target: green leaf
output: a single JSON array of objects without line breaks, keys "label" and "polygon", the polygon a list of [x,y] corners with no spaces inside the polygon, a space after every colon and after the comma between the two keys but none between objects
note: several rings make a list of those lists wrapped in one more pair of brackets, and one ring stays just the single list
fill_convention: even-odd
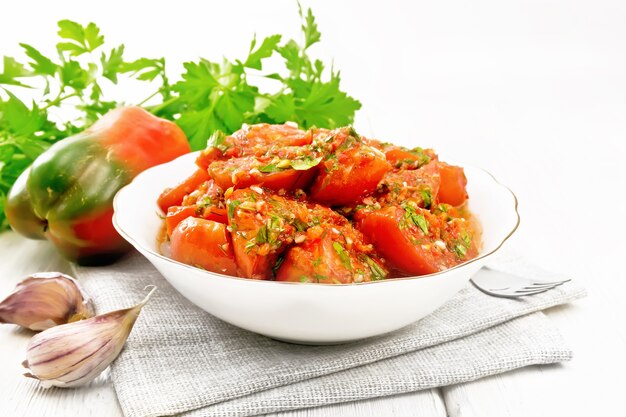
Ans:
[{"label": "green leaf", "polygon": [[100,35],[100,29],[93,23],[89,23],[84,30],[85,38],[86,43],[90,52],[94,50],[100,46],[104,44],[104,36]]},{"label": "green leaf", "polygon": [[232,132],[240,128],[245,119],[246,112],[253,112],[255,103],[253,93],[241,91],[242,92],[225,92],[218,100],[215,106],[215,111],[223,122],[229,132]]},{"label": "green leaf", "polygon": [[190,143],[192,150],[201,150],[206,148],[208,138],[217,130],[225,131],[226,129],[222,122],[217,118],[210,108],[206,108],[199,111],[190,111],[184,112],[176,122],[179,125],[186,135]]},{"label": "green leaf", "polygon": [[162,70],[158,68],[152,70],[146,71],[142,73],[137,76],[137,79],[147,81],[151,81],[153,80],[162,73]]},{"label": "green leaf", "polygon": [[295,114],[295,101],[293,95],[290,93],[275,96],[270,99],[270,104],[266,107],[265,112],[271,119],[272,117],[274,123],[283,123],[287,121],[294,120],[297,118]]},{"label": "green leaf", "polygon": [[299,12],[300,16],[304,21],[301,27],[305,38],[305,49],[316,43],[320,41],[321,37],[321,33],[319,31],[312,12],[311,8],[308,9],[306,16],[303,16],[302,8],[298,2]]},{"label": "green leaf", "polygon": [[301,99],[296,107],[297,121],[306,128],[313,126],[333,128],[350,124],[353,122],[354,114],[361,106],[360,102],[354,99],[339,89],[339,76],[332,78],[330,82],[326,83],[317,82],[312,84],[310,93],[304,97],[296,97]]},{"label": "green leaf", "polygon": [[50,59],[41,54],[38,50],[33,47],[29,45],[24,43],[20,43],[20,46],[24,49],[26,54],[32,61],[30,64],[34,74],[47,75],[53,76],[57,73],[58,66]]},{"label": "green leaf", "polygon": [[261,44],[257,50],[253,50],[256,44],[256,35],[253,39],[250,47],[250,51],[248,56],[244,64],[247,67],[255,69],[260,70],[262,69],[262,65],[261,60],[270,57],[273,53],[281,39],[281,35],[271,35],[273,36],[266,37]]},{"label": "green leaf", "polygon": [[81,46],[74,43],[68,42],[59,42],[61,43],[57,43],[57,49],[59,53],[64,52],[68,52],[73,56],[78,56],[86,52],[86,50]]},{"label": "green leaf", "polygon": [[61,38],[69,40],[74,42],[62,42],[57,44],[57,48],[60,52],[64,51],[68,52],[73,56],[77,56],[87,52],[91,52],[96,49],[104,43],[104,37],[100,35],[100,30],[94,23],[90,23],[85,27],[76,22],[68,20],[62,20],[58,22],[59,29],[58,34]]},{"label": "green leaf", "polygon": [[58,22],[59,29],[58,34],[61,38],[70,39],[82,44],[85,40],[84,28],[79,23],[69,20],[62,20]]},{"label": "green leaf", "polygon": [[164,58],[157,59],[141,58],[129,63],[122,63],[120,67],[120,71],[125,73],[130,72],[137,76],[137,79],[147,81],[151,81],[160,76],[164,77],[165,69],[165,62]]},{"label": "green leaf", "polygon": [[209,97],[213,89],[217,87],[219,84],[213,75],[210,69],[210,63],[204,59],[197,63],[188,62],[183,65],[187,72],[182,76],[183,80],[178,82],[173,86],[173,90],[179,93],[182,99],[192,104],[191,108],[200,108],[208,105],[209,101]]},{"label": "green leaf", "polygon": [[124,63],[123,60],[124,46],[123,44],[115,48],[110,51],[108,58],[104,51],[101,56],[102,71],[102,75],[114,83],[117,83],[118,79],[118,75],[121,71]]},{"label": "green leaf", "polygon": [[32,74],[24,65],[18,62],[12,57],[4,56],[3,61],[3,71],[0,75],[0,84],[16,85],[26,87],[28,86],[15,79],[17,78],[31,76]]},{"label": "green leaf", "polygon": [[40,130],[44,123],[45,119],[41,114],[37,106],[34,103],[31,111],[24,103],[11,93],[7,92],[9,99],[3,103],[3,118],[6,123],[9,130],[13,135],[24,136],[29,136]]},{"label": "green leaf", "polygon": [[290,40],[283,46],[276,49],[279,54],[285,59],[286,68],[292,72],[292,74],[299,74],[302,65],[300,55],[300,47],[294,40]]},{"label": "green leaf", "polygon": [[63,84],[73,88],[76,90],[81,90],[85,89],[88,83],[90,78],[90,74],[87,70],[83,69],[77,61],[69,60],[64,63],[61,69],[61,73],[60,73]]}]

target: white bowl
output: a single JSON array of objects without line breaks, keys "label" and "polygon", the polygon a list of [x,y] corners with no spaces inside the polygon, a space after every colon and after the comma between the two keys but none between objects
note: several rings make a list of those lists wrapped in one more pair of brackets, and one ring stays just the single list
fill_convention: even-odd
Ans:
[{"label": "white bowl", "polygon": [[326,344],[347,342],[391,332],[423,318],[438,308],[465,286],[471,277],[517,228],[519,221],[516,198],[510,190],[496,181],[491,175],[481,169],[465,166],[465,172],[468,179],[469,207],[483,227],[483,247],[478,257],[451,269],[430,275],[356,284],[335,285],[251,280],[213,273],[178,262],[159,254],[156,237],[162,222],[156,200],[165,187],[175,185],[193,173],[197,152],[182,156],[171,162],[151,168],[140,174],[115,197],[113,222],[118,232],[146,257],[181,294],[205,311],[233,325],[277,339],[306,344]]}]

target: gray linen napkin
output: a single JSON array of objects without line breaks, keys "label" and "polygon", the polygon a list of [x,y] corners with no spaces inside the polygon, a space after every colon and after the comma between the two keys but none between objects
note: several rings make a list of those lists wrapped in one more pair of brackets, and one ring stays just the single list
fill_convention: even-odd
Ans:
[{"label": "gray linen napkin", "polygon": [[[553,363],[569,360],[572,354],[560,335],[540,311],[585,296],[585,290],[569,283],[551,291],[523,299],[511,300],[488,297],[469,285],[441,308],[426,318],[391,334],[338,346],[305,346],[282,343],[229,325],[201,310],[179,295],[143,257],[135,252],[109,268],[77,268],[76,274],[94,298],[99,312],[130,306],[144,297],[146,285],[155,284],[158,289],[138,320],[123,352],[113,365],[111,375],[124,414],[128,417],[143,417],[182,414],[186,417],[213,416],[248,416],[402,393],[463,382],[533,364]],[[538,278],[549,277],[545,273],[514,261],[497,264],[500,269],[514,271]]]}]

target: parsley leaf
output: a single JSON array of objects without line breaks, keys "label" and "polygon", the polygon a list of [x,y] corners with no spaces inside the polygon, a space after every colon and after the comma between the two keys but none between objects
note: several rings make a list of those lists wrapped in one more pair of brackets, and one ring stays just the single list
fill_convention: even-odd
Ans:
[{"label": "parsley leaf", "polygon": [[38,50],[33,47],[29,45],[24,43],[20,43],[20,46],[24,49],[26,54],[32,61],[30,65],[34,74],[55,76],[59,66],[50,59],[41,54]]},{"label": "parsley leaf", "polygon": [[304,16],[300,3],[298,3],[299,13],[300,17],[305,20],[304,21],[301,27],[304,34],[305,40],[305,49],[321,40],[321,34],[318,29],[316,24],[315,19],[310,8],[308,10],[306,16]]},{"label": "parsley leaf", "polygon": [[271,35],[273,36],[266,37],[261,44],[258,49],[254,50],[256,43],[256,35],[252,40],[249,54],[244,64],[246,67],[261,70],[262,68],[261,60],[270,57],[275,51],[277,46],[281,39],[281,35]]},{"label": "parsley leaf", "polygon": [[78,23],[68,20],[62,20],[58,22],[59,30],[58,34],[61,38],[69,40],[71,42],[62,42],[56,45],[59,52],[69,52],[70,55],[77,56],[93,51],[104,43],[104,36],[100,35],[100,30],[93,22],[84,27]]},{"label": "parsley leaf", "polygon": [[20,86],[27,86],[24,84],[15,78],[27,77],[31,75],[31,74],[24,65],[18,62],[12,57],[5,56],[3,60],[3,71],[0,75],[0,84],[4,84]]},{"label": "parsley leaf", "polygon": [[338,242],[333,242],[333,248],[335,251],[339,256],[345,268],[350,269],[352,268],[349,255],[343,246]]}]

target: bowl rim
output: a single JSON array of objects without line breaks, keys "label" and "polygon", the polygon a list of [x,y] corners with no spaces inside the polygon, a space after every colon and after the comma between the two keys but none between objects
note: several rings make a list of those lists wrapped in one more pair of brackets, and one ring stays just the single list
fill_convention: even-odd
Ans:
[{"label": "bowl rim", "polygon": [[[466,266],[486,258],[498,251],[504,244],[515,232],[518,228],[520,224],[520,217],[518,208],[519,204],[517,196],[510,188],[498,181],[494,175],[482,168],[472,165],[463,165],[466,167],[471,167],[480,171],[486,174],[499,186],[510,193],[513,198],[516,221],[515,225],[496,247],[489,252],[481,255],[450,268],[430,274],[415,276],[391,278],[381,280],[356,283],[344,283],[340,284],[284,281],[266,280],[260,280],[227,275],[205,270],[174,260],[151,249],[147,248],[126,232],[118,223],[116,214],[118,213],[119,201],[119,197],[125,189],[131,186],[136,179],[145,174],[152,169],[167,164],[176,160],[177,158],[169,162],[152,167],[138,174],[131,182],[120,189],[113,198],[113,206],[114,212],[112,218],[112,222],[114,227],[119,234],[140,252],[145,251],[156,257],[173,264],[184,267],[193,271],[204,273],[213,277],[223,278],[240,281],[264,283],[259,285],[275,284],[286,285],[345,288],[349,287],[405,281],[414,280],[427,280],[436,278],[438,276]],[[181,158],[193,153],[189,153],[178,158]]]}]

